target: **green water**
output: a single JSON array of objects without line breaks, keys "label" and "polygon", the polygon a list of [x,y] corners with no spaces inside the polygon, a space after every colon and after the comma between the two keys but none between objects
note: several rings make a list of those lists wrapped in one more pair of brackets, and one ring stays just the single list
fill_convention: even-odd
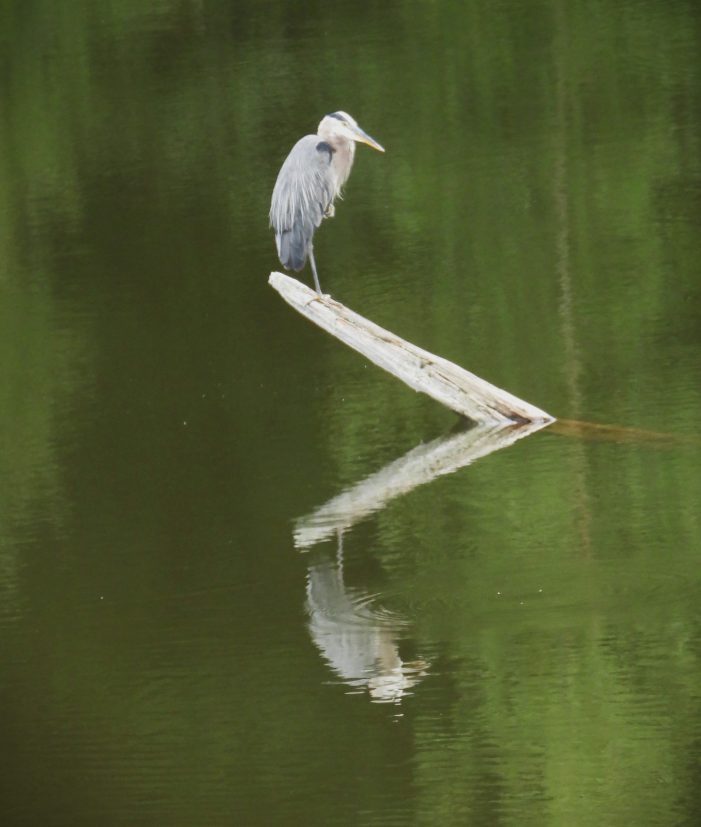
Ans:
[{"label": "green water", "polygon": [[[386,3],[1,0],[0,13],[0,820],[3,825],[638,825],[695,825],[701,822],[701,427],[701,15],[695,0],[555,0]],[[288,308],[265,282],[277,263],[266,212],[278,168],[293,143],[335,109],[347,110],[388,149],[384,156],[360,146],[345,198],[314,242],[323,287],[360,313],[560,417],[630,429],[548,428],[446,474],[372,496],[355,516],[338,506],[411,459],[454,438],[455,416],[370,365]],[[299,542],[317,520],[319,543]]]}]

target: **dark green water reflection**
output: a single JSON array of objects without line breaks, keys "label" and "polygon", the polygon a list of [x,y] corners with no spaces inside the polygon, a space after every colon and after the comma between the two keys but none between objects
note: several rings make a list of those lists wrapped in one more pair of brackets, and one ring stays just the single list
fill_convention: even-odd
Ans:
[{"label": "dark green water reflection", "polygon": [[[616,2],[268,3],[6,0],[0,4],[0,694],[2,729],[0,810],[2,825],[437,825],[693,825],[701,821],[698,775],[701,752],[701,518],[701,247],[701,28],[696,2]],[[454,417],[375,369],[294,314],[265,283],[276,262],[266,211],[278,167],[294,141],[338,107],[349,111],[388,149],[385,157],[360,149],[346,197],[315,243],[322,283],[334,296],[386,326],[559,416],[673,435],[545,430],[422,484],[404,484],[338,527],[338,499],[450,431]],[[320,542],[301,544],[299,532],[319,508],[328,526]]]}]

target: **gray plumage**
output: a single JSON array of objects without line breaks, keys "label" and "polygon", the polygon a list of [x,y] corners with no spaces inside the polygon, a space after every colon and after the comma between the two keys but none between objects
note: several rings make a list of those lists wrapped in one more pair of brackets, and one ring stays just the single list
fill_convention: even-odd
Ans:
[{"label": "gray plumage", "polygon": [[319,226],[340,192],[340,183],[332,165],[333,151],[330,144],[320,140],[319,136],[309,135],[300,139],[295,145],[282,166],[272,196],[270,217],[271,223],[276,233],[276,242],[280,261],[286,268],[298,271],[306,264],[307,251],[315,230]]},{"label": "gray plumage", "polygon": [[334,215],[334,200],[339,196],[352,168],[356,141],[363,142],[384,153],[383,148],[360,128],[351,116],[342,111],[324,117],[319,126],[318,133],[301,138],[292,149],[280,169],[272,195],[270,214],[270,223],[274,230],[278,255],[283,267],[296,271],[302,270],[309,256],[317,292],[321,294],[313,251],[313,236],[323,219]]}]

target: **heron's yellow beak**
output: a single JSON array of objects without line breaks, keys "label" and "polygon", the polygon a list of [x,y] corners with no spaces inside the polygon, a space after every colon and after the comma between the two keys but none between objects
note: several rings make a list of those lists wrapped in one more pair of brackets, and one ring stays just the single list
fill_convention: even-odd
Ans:
[{"label": "heron's yellow beak", "polygon": [[366,144],[372,148],[380,152],[385,152],[384,148],[374,139],[366,133],[359,127],[353,127],[353,131],[356,135],[355,140]]}]

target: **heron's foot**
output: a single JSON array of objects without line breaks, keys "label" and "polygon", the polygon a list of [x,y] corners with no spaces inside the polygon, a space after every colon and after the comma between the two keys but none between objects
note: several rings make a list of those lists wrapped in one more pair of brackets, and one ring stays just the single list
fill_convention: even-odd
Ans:
[{"label": "heron's foot", "polygon": [[322,293],[317,291],[315,295],[307,302],[307,306],[315,301],[327,301],[332,299],[331,295]]}]

